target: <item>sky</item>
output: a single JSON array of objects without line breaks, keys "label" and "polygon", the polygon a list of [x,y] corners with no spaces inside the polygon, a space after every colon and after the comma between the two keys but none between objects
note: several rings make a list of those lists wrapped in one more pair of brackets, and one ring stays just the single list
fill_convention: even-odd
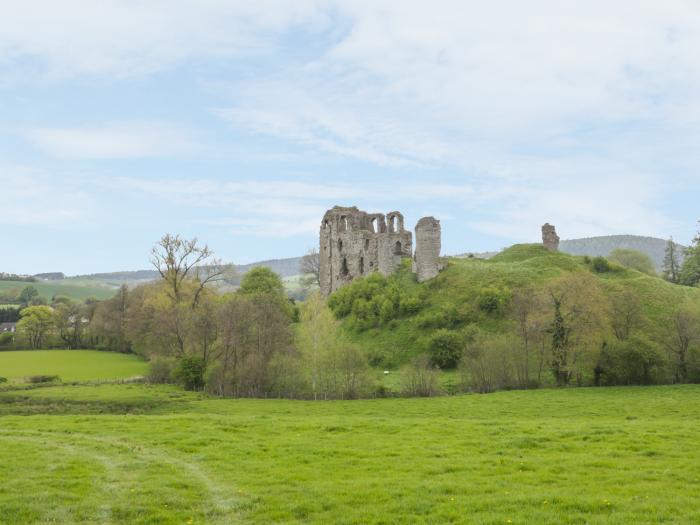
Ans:
[{"label": "sky", "polygon": [[606,0],[358,1],[85,0],[0,0],[0,271],[26,273],[61,271],[69,275],[147,268],[150,248],[165,232],[198,238],[226,261],[240,263],[301,255],[317,244],[320,221],[325,210],[335,205],[355,205],[369,212],[403,211],[409,228],[428,214],[441,220],[444,254],[497,250],[517,242],[539,242],[542,223],[552,222],[563,239],[615,234],[651,235],[689,243],[696,231],[700,197],[700,3],[695,0]]}]

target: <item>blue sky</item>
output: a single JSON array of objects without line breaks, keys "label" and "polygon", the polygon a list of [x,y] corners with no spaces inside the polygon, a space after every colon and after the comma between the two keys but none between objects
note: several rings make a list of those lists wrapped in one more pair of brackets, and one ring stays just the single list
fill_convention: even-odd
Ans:
[{"label": "blue sky", "polygon": [[540,224],[554,222],[562,238],[626,233],[669,237],[688,243],[696,231],[700,181],[700,4],[693,1],[568,2],[499,0],[486,2],[302,1],[147,1],[105,0],[100,2],[27,0],[0,7],[0,271],[28,273],[57,270],[72,274],[147,268],[149,247],[165,232],[199,237],[221,257],[235,263],[299,255],[315,245],[322,212],[334,205],[357,205],[371,212],[400,209],[412,227],[422,215],[434,215],[442,221],[445,254],[499,249],[515,242],[538,241]]}]

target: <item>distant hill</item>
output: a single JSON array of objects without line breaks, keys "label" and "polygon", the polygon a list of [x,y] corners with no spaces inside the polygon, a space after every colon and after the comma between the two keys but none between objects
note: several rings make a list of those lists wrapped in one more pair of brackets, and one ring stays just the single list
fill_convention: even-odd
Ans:
[{"label": "distant hill", "polygon": [[[616,235],[612,236],[604,236],[560,241],[560,251],[573,255],[607,256],[616,249],[631,249],[639,251],[648,255],[652,260],[658,272],[662,268],[666,245],[666,240],[658,238],[629,235]],[[677,244],[679,254],[681,258],[685,248],[684,246]]]}]

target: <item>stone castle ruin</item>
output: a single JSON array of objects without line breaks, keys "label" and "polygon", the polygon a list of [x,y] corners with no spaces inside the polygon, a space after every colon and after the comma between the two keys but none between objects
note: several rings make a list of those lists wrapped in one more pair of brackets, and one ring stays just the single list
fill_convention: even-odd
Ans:
[{"label": "stone castle ruin", "polygon": [[432,217],[421,218],[416,227],[416,249],[414,257],[413,250],[412,233],[404,229],[404,217],[399,211],[393,211],[385,215],[380,213],[369,214],[354,207],[344,207],[336,206],[325,213],[320,230],[319,264],[321,292],[326,296],[358,277],[375,272],[388,276],[397,270],[404,258],[413,257],[413,270],[420,282],[436,277],[442,266],[440,259],[441,237],[440,222]]},{"label": "stone castle ruin", "polygon": [[560,239],[556,232],[555,226],[548,223],[545,223],[542,227],[542,242],[545,248],[551,251],[558,251]]}]

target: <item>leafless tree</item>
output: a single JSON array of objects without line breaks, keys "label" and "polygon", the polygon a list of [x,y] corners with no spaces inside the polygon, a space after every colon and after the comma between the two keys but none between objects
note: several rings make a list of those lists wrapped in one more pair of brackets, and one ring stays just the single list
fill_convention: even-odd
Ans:
[{"label": "leafless tree", "polygon": [[310,249],[302,259],[300,265],[300,272],[304,275],[303,280],[304,285],[307,286],[316,285],[320,287],[320,260],[318,251],[315,249]]},{"label": "leafless tree", "polygon": [[184,239],[179,235],[166,234],[153,248],[151,252],[151,263],[166,283],[172,299],[177,303],[181,303],[183,287],[186,280],[190,279],[198,283],[191,300],[192,309],[196,306],[202,292],[207,285],[227,279],[233,271],[232,265],[223,263],[220,259],[214,258],[214,253],[207,245],[201,246],[196,238],[189,240]]}]

